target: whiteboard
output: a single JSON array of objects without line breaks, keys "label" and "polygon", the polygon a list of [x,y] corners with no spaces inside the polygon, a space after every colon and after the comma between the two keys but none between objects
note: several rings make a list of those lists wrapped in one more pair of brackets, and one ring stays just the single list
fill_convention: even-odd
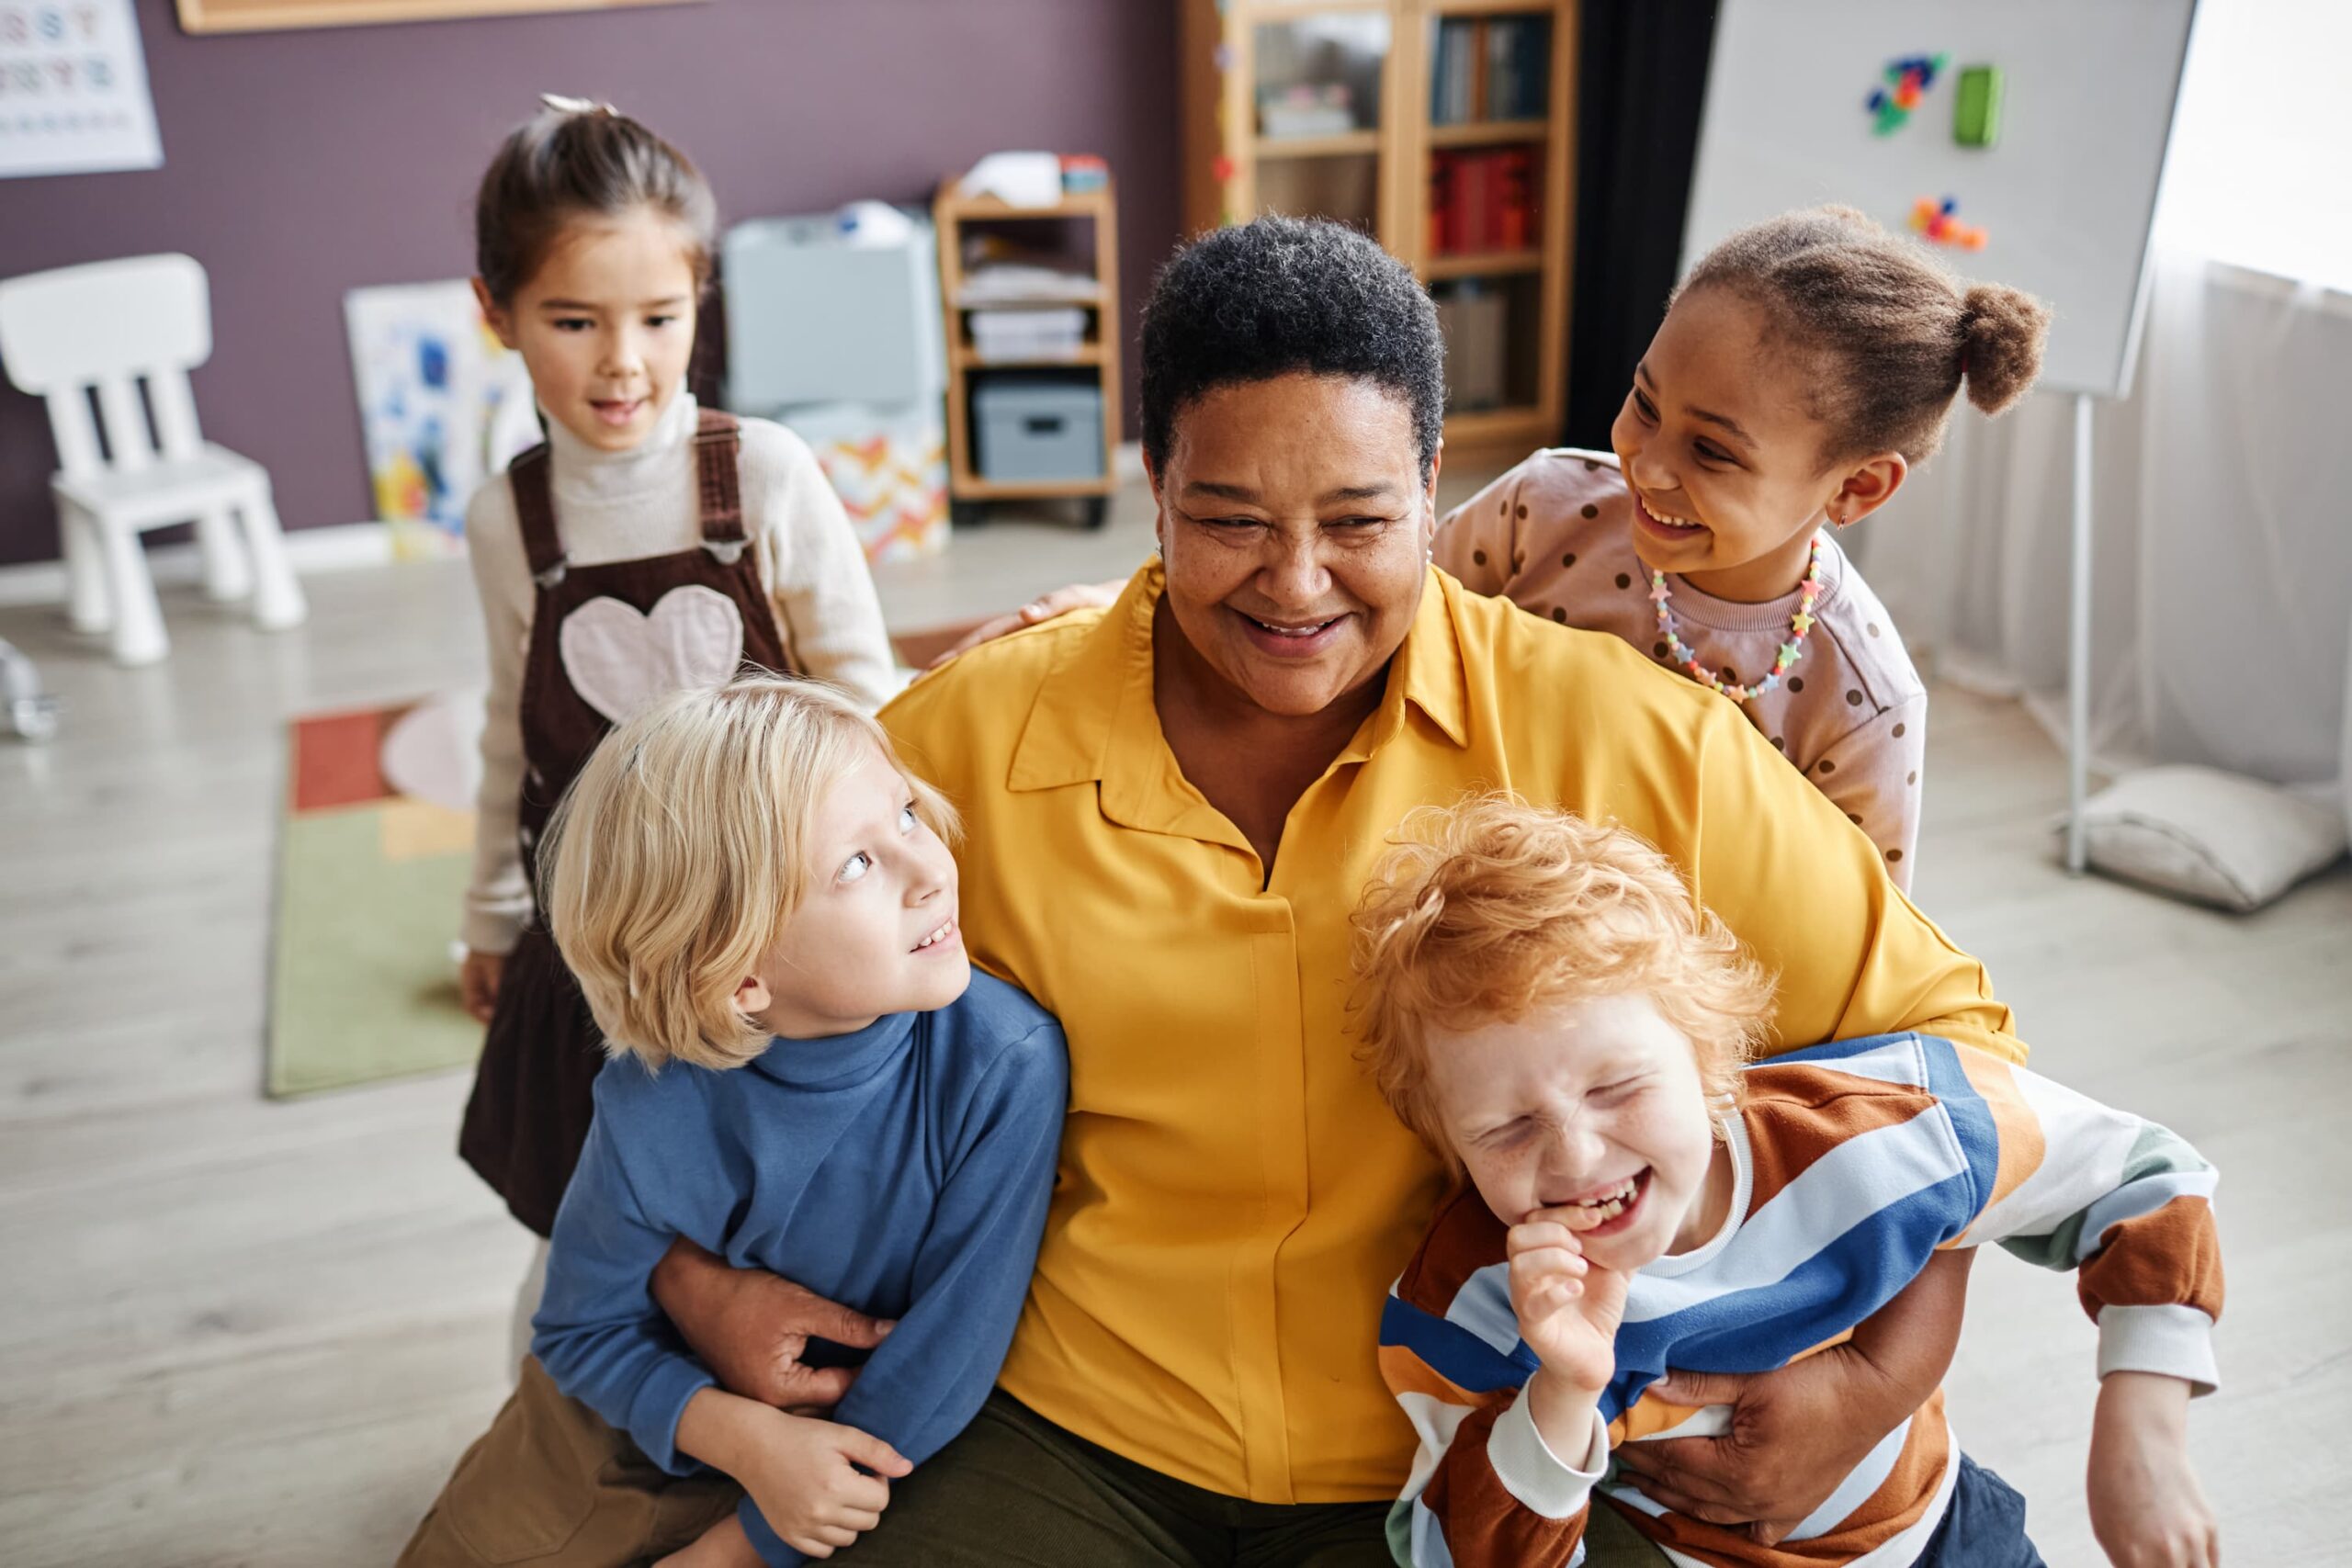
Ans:
[{"label": "whiteboard", "polygon": [[[2146,284],[2147,243],[2196,0],[1721,0],[1682,251],[1683,270],[1734,230],[1794,208],[1839,202],[1906,234],[1917,200],[1956,198],[1958,220],[1986,231],[1982,251],[1936,247],[1961,276],[2018,287],[2049,302],[2054,313],[2041,386],[2119,398],[2128,392]],[[1953,114],[1963,67],[1996,65],[2005,85],[1997,143],[1989,149],[1963,147],[1953,139]],[[1905,125],[1883,137],[1865,101],[1894,61],[1940,54],[1950,57]]]}]

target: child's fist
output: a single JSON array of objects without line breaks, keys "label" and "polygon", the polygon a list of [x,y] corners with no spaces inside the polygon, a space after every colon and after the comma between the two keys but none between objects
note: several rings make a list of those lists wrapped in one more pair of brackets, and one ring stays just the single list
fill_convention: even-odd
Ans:
[{"label": "child's fist", "polygon": [[1622,1320],[1627,1287],[1625,1275],[1591,1261],[1585,1254],[1577,1232],[1597,1223],[1589,1213],[1577,1209],[1539,1210],[1508,1233],[1509,1288],[1521,1338],[1534,1350],[1546,1371],[1576,1388],[1596,1393],[1607,1385],[1614,1371],[1614,1337]]},{"label": "child's fist", "polygon": [[466,1011],[477,1021],[488,1025],[492,1016],[503,974],[504,954],[481,952],[469,948],[461,963],[459,980],[461,1001]]},{"label": "child's fist", "polygon": [[756,1459],[736,1473],[772,1529],[789,1545],[811,1558],[824,1559],[876,1526],[889,1499],[888,1480],[910,1473],[911,1464],[883,1440],[853,1427],[820,1419],[778,1415],[781,1424],[756,1450]]},{"label": "child's fist", "polygon": [[2087,1498],[2094,1535],[2115,1568],[2217,1568],[2219,1526],[2188,1457],[2185,1428],[2188,1385],[2178,1378],[2119,1371],[2102,1379],[2090,1451]]}]

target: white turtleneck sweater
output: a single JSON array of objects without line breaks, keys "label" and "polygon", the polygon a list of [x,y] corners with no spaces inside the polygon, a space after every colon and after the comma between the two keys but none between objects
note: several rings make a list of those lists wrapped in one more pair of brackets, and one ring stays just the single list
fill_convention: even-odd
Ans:
[{"label": "white turtleneck sweater", "polygon": [[[791,431],[770,422],[746,418],[741,424],[741,489],[745,527],[792,661],[800,672],[840,684],[871,710],[895,693],[894,664],[878,600],[859,541],[808,446]],[[461,938],[475,951],[501,953],[511,949],[531,908],[517,843],[517,809],[525,765],[519,703],[537,600],[510,480],[503,473],[478,489],[467,507],[467,539],[488,634],[490,675],[473,876],[466,898]],[[701,543],[693,436],[699,417],[695,400],[682,390],[645,442],[626,453],[601,452],[549,420],[551,493],[560,537],[571,563],[581,566],[680,553]]]}]

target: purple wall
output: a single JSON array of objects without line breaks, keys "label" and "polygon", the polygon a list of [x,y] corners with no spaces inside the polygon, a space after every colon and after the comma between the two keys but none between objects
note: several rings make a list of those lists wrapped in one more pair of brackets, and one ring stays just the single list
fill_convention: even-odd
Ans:
[{"label": "purple wall", "polygon": [[[170,0],[141,0],[138,6],[166,161],[157,171],[0,181],[0,276],[119,255],[180,249],[198,258],[211,276],[216,352],[194,380],[207,435],[267,464],[288,528],[349,523],[372,515],[343,321],[343,294],[356,286],[457,277],[470,272],[469,194],[496,141],[548,90],[610,100],[687,150],[714,183],[726,220],[826,209],[854,197],[925,200],[938,177],[1001,147],[1101,152],[1120,182],[1123,299],[1129,344],[1143,288],[1179,234],[1175,6],[1167,0],[706,0],[676,6],[246,35],[184,35]],[[45,482],[55,460],[40,403],[0,384],[0,563],[54,558],[58,545]]]}]

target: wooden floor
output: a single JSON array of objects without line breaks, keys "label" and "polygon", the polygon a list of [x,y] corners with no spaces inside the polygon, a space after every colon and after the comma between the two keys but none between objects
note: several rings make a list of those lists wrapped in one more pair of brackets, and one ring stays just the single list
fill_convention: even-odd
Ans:
[{"label": "wooden floor", "polygon": [[[19,1565],[381,1564],[503,1393],[506,1319],[526,1238],[451,1153],[466,1077],[451,1075],[277,1105],[259,1097],[270,881],[286,718],[305,711],[419,694],[478,678],[481,634],[463,566],[444,563],[314,577],[308,627],[265,637],[187,594],[166,597],[175,656],[160,669],[118,671],[46,611],[0,610],[0,634],[32,653],[67,704],[62,735],[47,748],[0,744],[0,1561]],[[1919,895],[1924,906],[1988,964],[2047,1072],[2171,1123],[2219,1163],[2232,1300],[2222,1344],[2226,1391],[2196,1409],[2192,1435],[2235,1563],[2342,1563],[2352,1528],[2343,1438],[2352,1416],[2352,878],[2341,869],[2258,917],[2233,920],[2054,870],[2046,822],[2064,795],[2061,759],[2017,707],[1938,693]],[[2097,1562],[2079,1499],[2094,1339],[2065,1280],[1996,1256],[1979,1266],[1952,1404],[1966,1446],[2029,1493],[2043,1552],[2057,1568]],[[1148,546],[1143,500],[1131,489],[1105,534],[1005,525],[962,536],[944,558],[884,574],[893,625],[914,627],[1012,604],[1050,582],[1123,573]]]}]

